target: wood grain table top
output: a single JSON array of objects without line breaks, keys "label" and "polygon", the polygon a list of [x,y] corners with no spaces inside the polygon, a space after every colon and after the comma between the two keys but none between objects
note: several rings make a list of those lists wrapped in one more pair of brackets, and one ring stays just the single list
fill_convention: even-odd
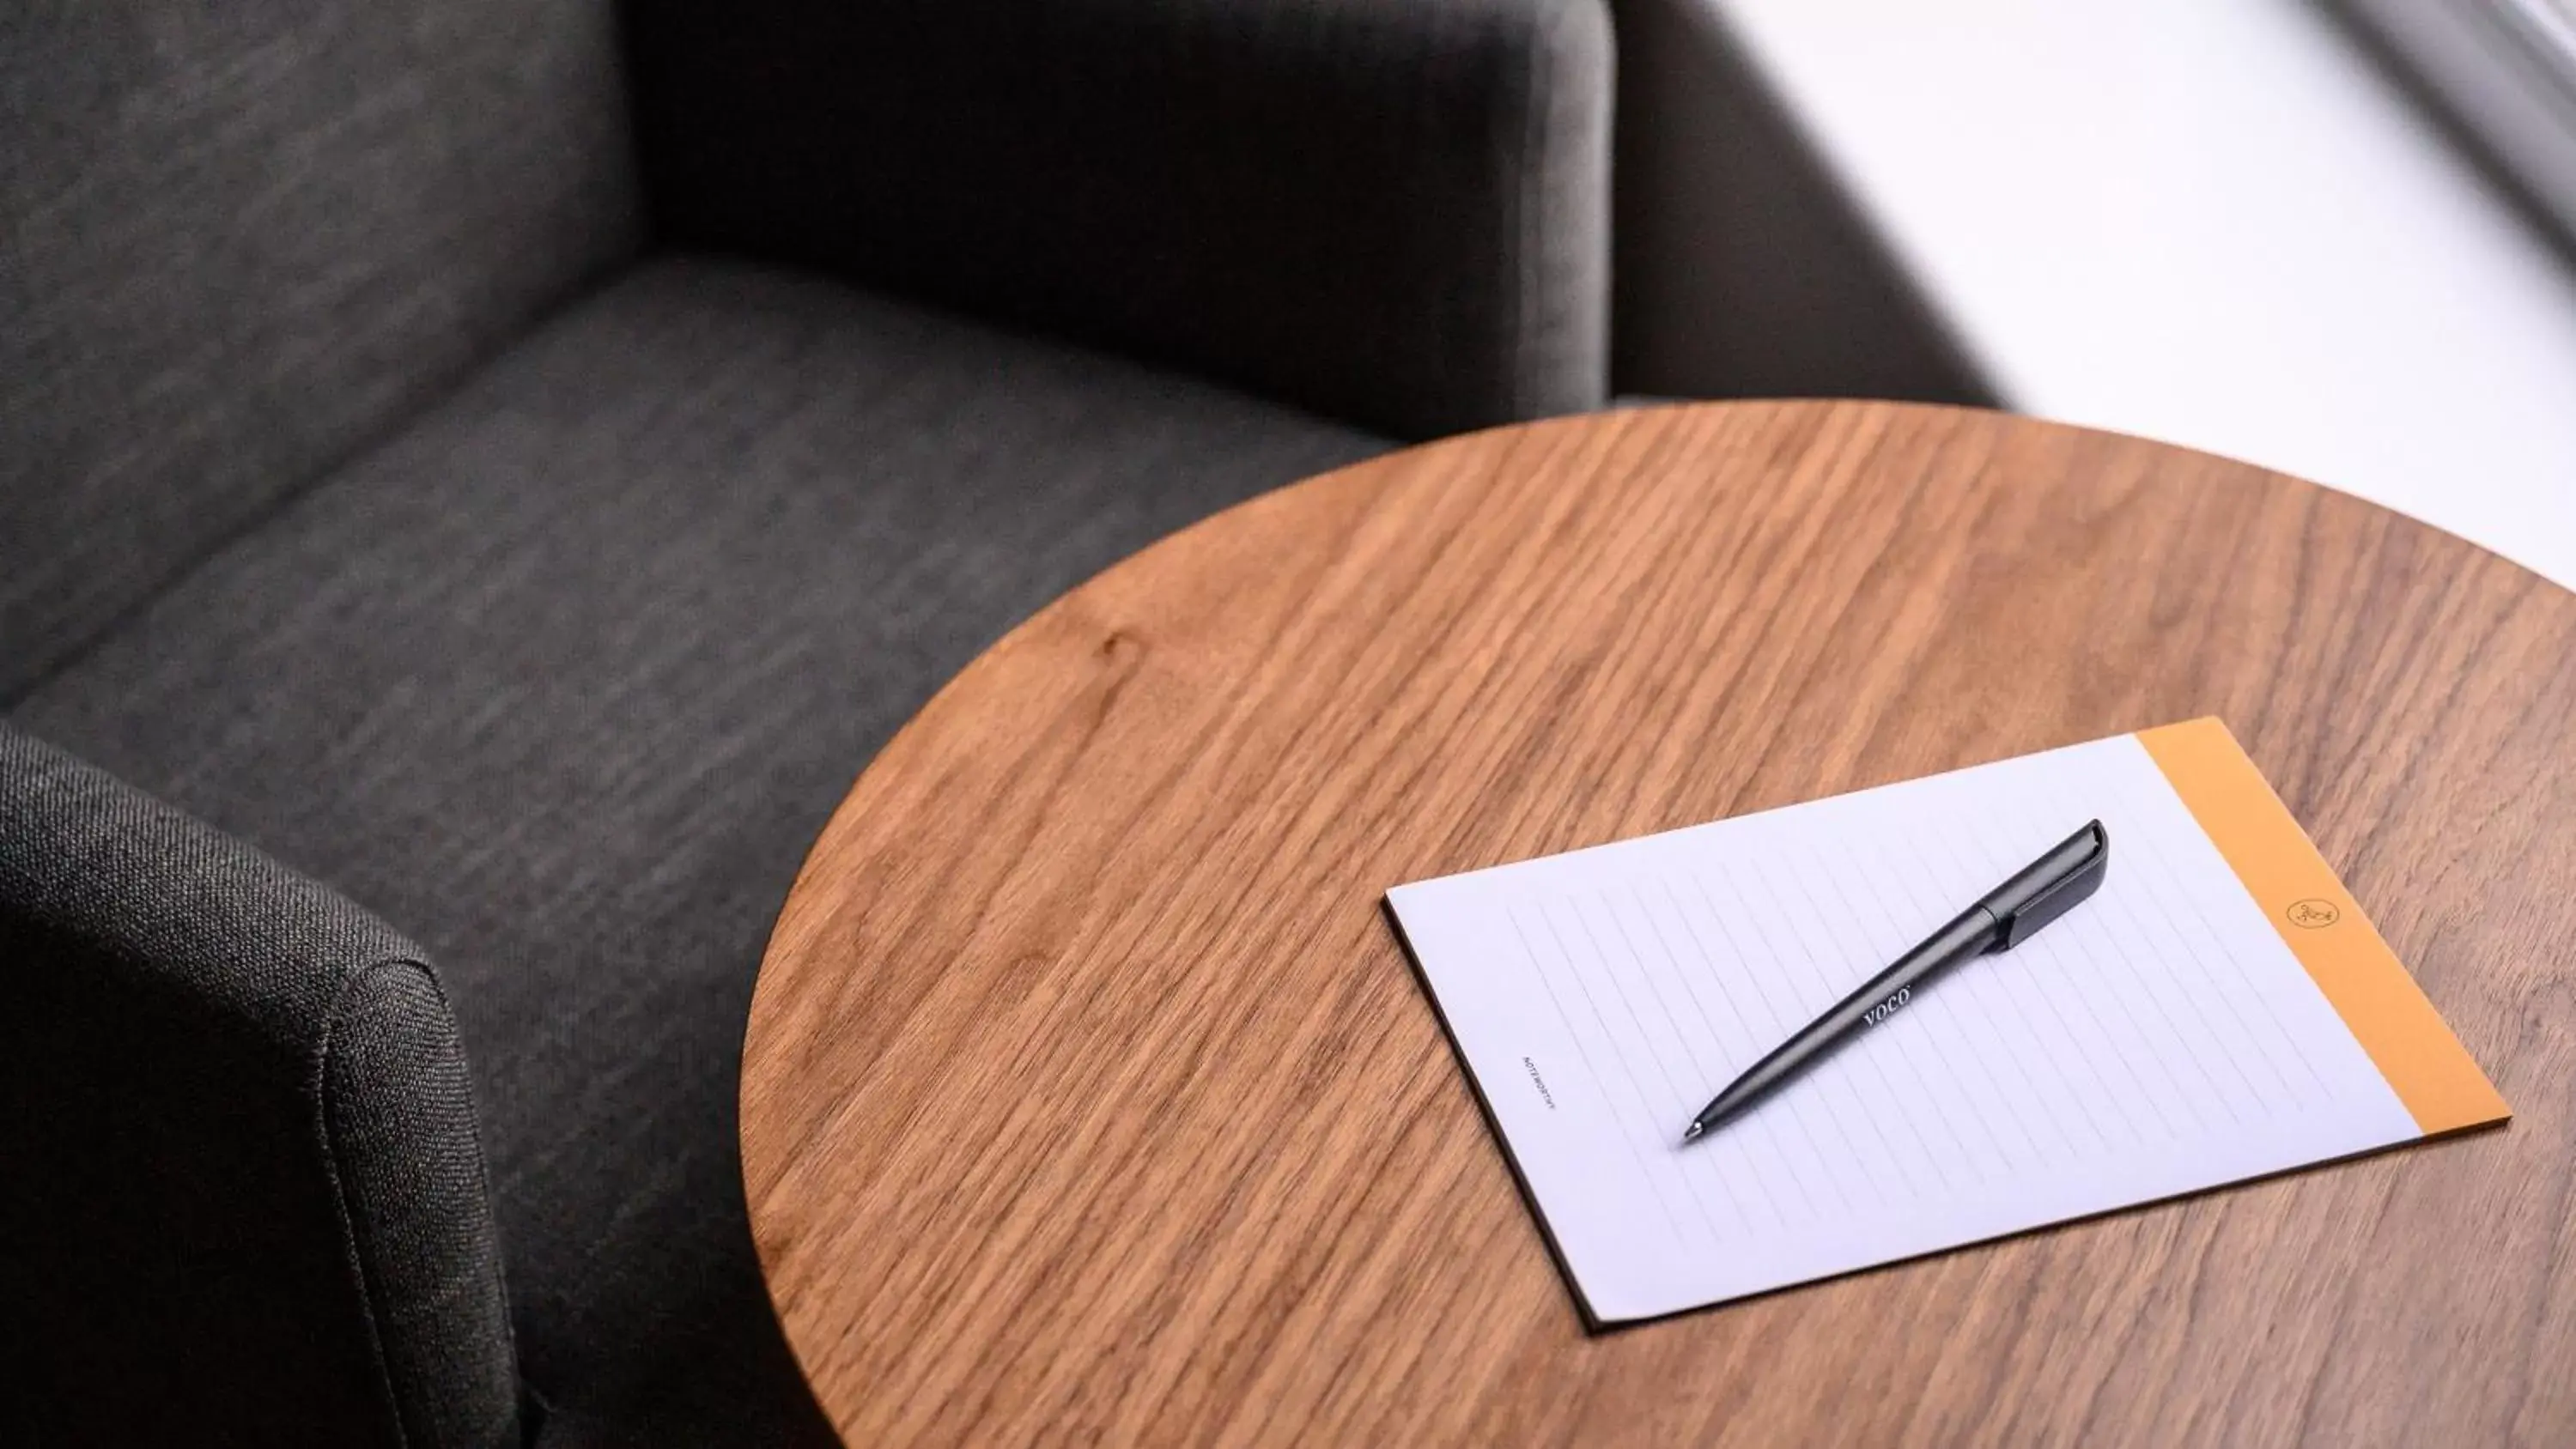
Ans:
[{"label": "wood grain table top", "polygon": [[[1401,452],[1280,490],[1171,537],[1079,587],[998,642],[933,699],[864,772],[803,867],[763,963],[746,1044],[740,1120],[748,1206],[773,1301],[817,1397],[850,1443],[2576,1444],[2576,596],[2448,535],[2314,485],[2161,444],[1990,414],[1882,403],[1684,405],[1505,428]],[[2510,1126],[1929,1258],[1630,1329],[1588,1334],[1379,904],[1392,884],[1707,820],[2207,713],[2225,718],[2519,1115]]]}]

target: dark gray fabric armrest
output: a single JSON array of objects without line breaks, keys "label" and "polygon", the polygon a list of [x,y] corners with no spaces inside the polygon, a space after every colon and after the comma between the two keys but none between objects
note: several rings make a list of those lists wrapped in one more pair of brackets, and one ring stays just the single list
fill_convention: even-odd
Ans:
[{"label": "dark gray fabric armrest", "polygon": [[1606,396],[1611,29],[1604,0],[779,0],[721,5],[646,0],[628,7],[648,196],[662,240],[829,267],[874,284],[1190,368],[1403,438],[1598,406]]},{"label": "dark gray fabric armrest", "polygon": [[0,1441],[29,1444],[223,1443],[438,1446],[503,1444],[517,1439],[516,1374],[493,1223],[464,1061],[447,1005],[420,952],[360,908],[240,844],[0,721],[0,1305]]}]

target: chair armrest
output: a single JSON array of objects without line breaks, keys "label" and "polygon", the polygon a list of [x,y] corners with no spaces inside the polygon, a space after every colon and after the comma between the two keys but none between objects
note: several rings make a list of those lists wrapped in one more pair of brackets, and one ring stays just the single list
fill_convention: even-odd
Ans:
[{"label": "chair armrest", "polygon": [[447,1004],[420,951],[350,901],[0,721],[0,1163],[0,1298],[13,1342],[0,1349],[0,1416],[14,1442],[494,1445],[517,1440],[517,1379],[492,1214],[464,1060]]},{"label": "chair armrest", "polygon": [[814,0],[647,0],[629,7],[640,138],[652,215],[662,240],[830,268],[899,292],[1169,362],[1404,438],[1598,406],[1606,399],[1612,36],[1605,0],[887,0],[848,6]]}]

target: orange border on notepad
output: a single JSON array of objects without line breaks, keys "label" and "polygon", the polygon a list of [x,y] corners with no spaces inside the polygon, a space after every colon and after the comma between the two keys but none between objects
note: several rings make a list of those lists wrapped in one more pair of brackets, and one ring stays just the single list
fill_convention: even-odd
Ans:
[{"label": "orange border on notepad", "polygon": [[2138,731],[2136,737],[2417,1123],[2427,1136],[2503,1120],[2510,1109],[2373,926],[2223,722],[2213,717]]}]

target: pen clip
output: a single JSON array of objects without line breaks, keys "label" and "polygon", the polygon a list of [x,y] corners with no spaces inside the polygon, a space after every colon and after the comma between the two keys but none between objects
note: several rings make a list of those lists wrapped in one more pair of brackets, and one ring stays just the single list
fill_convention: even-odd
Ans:
[{"label": "pen clip", "polygon": [[[2003,951],[2023,942],[2095,892],[2106,874],[2108,851],[2107,830],[2097,818],[2044,857],[2035,868],[2049,877],[2026,896],[1997,912],[1997,936],[1989,951]],[[2017,881],[1998,894],[2019,894],[2012,886],[2034,884]]]}]

